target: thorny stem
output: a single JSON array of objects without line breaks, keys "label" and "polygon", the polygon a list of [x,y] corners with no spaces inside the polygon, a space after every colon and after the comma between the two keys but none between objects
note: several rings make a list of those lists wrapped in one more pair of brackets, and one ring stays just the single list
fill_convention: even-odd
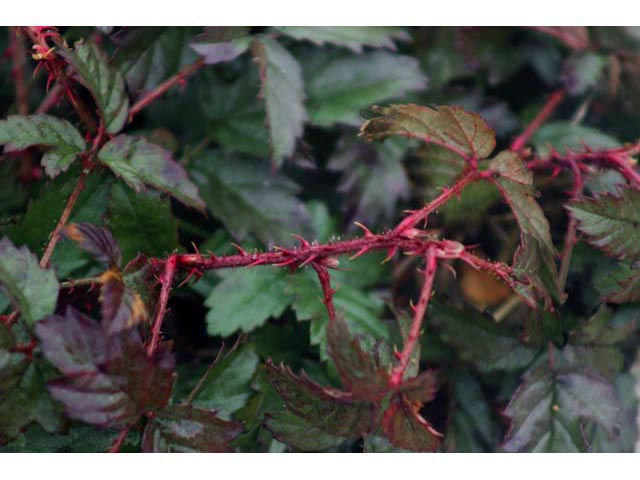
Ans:
[{"label": "thorny stem", "polygon": [[129,109],[129,122],[131,122],[135,115],[150,104],[163,95],[175,85],[184,83],[188,77],[192,75],[205,65],[204,59],[200,59],[184,68],[180,71],[162,83],[146,94]]},{"label": "thorny stem", "polygon": [[130,429],[126,428],[121,431],[110,448],[109,447],[108,453],[117,453],[119,452],[127,437]]},{"label": "thorny stem", "polygon": [[330,275],[326,267],[317,263],[313,263],[312,266],[316,270],[323,293],[323,302],[325,305],[328,313],[329,323],[331,324],[335,323],[336,315],[335,307],[333,301],[333,296],[336,291],[332,289],[330,281]]},{"label": "thorny stem", "polygon": [[[576,237],[577,221],[573,215],[569,212],[569,220],[565,237],[560,268],[558,278],[558,291],[562,294],[565,288],[572,256],[573,248],[576,242]],[[573,175],[573,180],[574,184],[571,193],[571,200],[579,198],[582,194],[584,187],[584,180],[582,172],[575,160],[571,160],[570,165]]]},{"label": "thorny stem", "polygon": [[414,227],[429,216],[433,212],[440,208],[453,197],[459,195],[467,185],[476,181],[482,177],[482,173],[475,169],[469,169],[450,187],[444,189],[442,193],[423,208],[412,213],[397,225],[393,231],[394,234],[399,235],[408,230]]},{"label": "thorny stem", "polygon": [[407,338],[399,358],[399,363],[394,369],[390,378],[389,383],[390,387],[396,387],[402,384],[406,370],[410,361],[412,353],[419,337],[422,324],[432,292],[433,284],[437,268],[437,257],[434,249],[431,246],[427,251],[425,257],[424,281],[418,304],[413,307],[414,315],[412,324]]},{"label": "thorny stem", "polygon": [[160,279],[162,286],[160,294],[159,302],[157,306],[152,326],[152,337],[147,349],[148,356],[152,356],[159,343],[162,324],[167,307],[167,305],[171,289],[176,273],[177,259],[177,255],[171,255],[165,263],[164,271],[161,280]]},{"label": "thorny stem", "polygon": [[40,261],[40,266],[43,268],[48,268],[51,257],[59,239],[60,233],[67,223],[72,212],[74,206],[79,196],[84,189],[85,179],[88,173],[87,169],[83,169],[79,176],[73,191],[68,198],[64,209],[53,231],[50,235],[49,241],[43,254]]},{"label": "thorny stem", "polygon": [[565,91],[561,89],[554,92],[549,98],[543,107],[533,120],[527,127],[524,132],[519,135],[514,141],[511,146],[511,150],[515,152],[520,152],[529,141],[533,135],[554,111],[558,105],[563,99],[565,95]]}]

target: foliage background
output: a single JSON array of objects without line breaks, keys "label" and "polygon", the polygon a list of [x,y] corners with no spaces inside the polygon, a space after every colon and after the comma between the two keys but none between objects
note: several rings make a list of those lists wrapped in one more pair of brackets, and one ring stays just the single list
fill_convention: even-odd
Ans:
[{"label": "foliage background", "polygon": [[[640,123],[636,93],[640,68],[640,30],[633,28],[546,29],[500,28],[354,28],[334,30],[248,27],[244,29],[158,28],[61,28],[67,45],[84,38],[95,42],[125,79],[124,89],[132,104],[177,72],[203,57],[208,64],[136,115],[125,131],[169,150],[196,185],[206,210],[152,190],[135,191],[105,170],[91,174],[69,220],[108,226],[122,249],[123,266],[139,254],[162,258],[176,251],[233,253],[232,241],[249,251],[296,244],[292,232],[322,243],[352,237],[358,220],[374,231],[384,231],[402,219],[404,210],[422,206],[462,171],[462,166],[413,140],[393,139],[374,144],[358,139],[358,129],[376,104],[458,105],[480,114],[497,133],[498,149],[507,148],[543,106],[550,93],[562,88],[568,93],[551,118],[531,138],[531,150],[542,156],[551,149],[614,148],[637,140]],[[547,441],[544,435],[559,435],[555,419],[529,439],[526,450],[632,451],[637,437],[635,383],[632,367],[637,347],[637,302],[601,307],[602,299],[629,270],[581,240],[574,248],[560,328],[547,350],[532,347],[531,312],[513,300],[511,291],[492,277],[456,264],[457,278],[440,271],[421,340],[421,366],[439,370],[437,396],[419,412],[442,434],[442,451],[498,452],[511,425],[504,413],[524,374],[531,375],[555,348],[587,365],[613,384],[623,408],[618,435],[610,436],[578,415],[567,422],[579,426],[581,441]],[[306,373],[320,384],[339,386],[339,377],[327,352],[326,317],[317,280],[310,272],[262,267],[208,273],[173,290],[164,324],[165,337],[173,340],[178,376],[171,396],[176,405],[204,378],[191,404],[218,412],[219,418],[243,422],[243,432],[232,444],[237,451],[384,451],[397,449],[383,437],[343,438],[320,430],[304,439],[308,426],[284,412],[281,399],[265,379],[264,364],[269,359]],[[40,256],[80,172],[77,163],[51,180],[39,166],[39,148],[12,154],[7,147],[0,161],[0,227],[2,236]],[[410,300],[420,293],[415,263],[402,257],[383,264],[384,254],[370,253],[352,261],[343,259],[333,277],[337,291],[335,301],[352,331],[394,341],[397,336],[396,317],[406,315]],[[59,405],[51,404],[42,381],[56,376],[52,366],[42,360],[33,376],[41,376],[18,409],[0,401],[0,451],[104,451],[114,443],[119,431],[61,419]],[[509,262],[518,243],[519,230],[512,214],[493,187],[478,183],[440,210],[428,229],[464,244],[476,244],[484,256]],[[572,185],[567,175],[543,176],[536,177],[540,203],[551,224],[554,244],[562,245],[566,222],[565,200]],[[59,281],[93,277],[105,267],[71,241],[61,241],[50,262]],[[0,64],[0,115],[4,118],[19,111],[8,30],[1,31],[0,50],[7,52]],[[623,325],[625,334],[614,346],[592,338],[585,352],[569,341],[597,311],[612,329]],[[38,62],[26,58],[27,107],[33,113],[47,96],[47,75],[30,75]],[[57,311],[70,304],[94,312],[99,299],[95,288],[77,287],[59,299]],[[624,181],[617,172],[598,170],[587,176],[588,192],[612,192]],[[132,428],[121,450],[141,451],[141,429]],[[157,289],[131,280],[149,306],[157,303]],[[49,113],[79,123],[68,102],[59,102]],[[0,294],[0,314],[13,311],[7,295]],[[8,425],[6,418],[16,414],[25,418],[21,425]],[[18,330],[13,335],[28,342],[28,332]],[[263,42],[249,48],[248,35]]]}]

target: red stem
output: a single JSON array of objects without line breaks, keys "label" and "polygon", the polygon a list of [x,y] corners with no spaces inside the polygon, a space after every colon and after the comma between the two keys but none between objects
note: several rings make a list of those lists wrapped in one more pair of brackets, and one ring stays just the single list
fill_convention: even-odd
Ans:
[{"label": "red stem", "polygon": [[525,130],[525,131],[516,138],[511,146],[511,150],[515,152],[520,152],[529,141],[532,136],[554,111],[558,105],[563,99],[565,95],[565,91],[561,89],[554,92],[547,101],[544,106]]},{"label": "red stem", "polygon": [[323,291],[323,302],[325,305],[328,313],[329,323],[332,324],[336,321],[336,313],[333,301],[333,296],[336,291],[332,289],[330,281],[330,275],[326,267],[317,263],[312,263],[313,267],[316,271]]},{"label": "red stem", "polygon": [[164,271],[161,280],[162,287],[160,294],[159,303],[156,309],[156,313],[154,317],[152,328],[152,337],[147,349],[147,355],[152,356],[159,343],[162,324],[167,307],[168,300],[175,276],[177,264],[177,255],[171,255],[165,263]]},{"label": "red stem", "polygon": [[410,361],[412,353],[419,338],[423,320],[425,316],[428,304],[432,294],[433,283],[437,269],[437,258],[434,248],[429,248],[426,253],[425,259],[424,281],[419,300],[417,305],[413,307],[414,315],[408,338],[400,355],[399,362],[393,371],[389,381],[389,386],[393,388],[402,384],[406,370]]},{"label": "red stem", "polygon": [[39,106],[36,110],[36,114],[42,114],[46,113],[58,103],[63,95],[63,90],[61,85],[58,83],[53,86]]},{"label": "red stem", "polygon": [[394,235],[399,235],[414,227],[419,223],[424,220],[433,212],[440,208],[454,196],[458,196],[467,185],[476,181],[482,177],[482,173],[474,169],[469,169],[461,175],[452,186],[444,189],[441,195],[437,197],[424,207],[414,212],[397,225],[393,231]]},{"label": "red stem", "polygon": [[128,428],[121,431],[120,432],[118,436],[110,448],[109,447],[108,453],[118,453],[124,443],[129,432]]},{"label": "red stem", "polygon": [[195,73],[206,64],[203,58],[189,65],[168,79],[146,94],[129,109],[129,122],[132,121],[136,114],[163,95],[175,85],[183,83],[187,78]]}]

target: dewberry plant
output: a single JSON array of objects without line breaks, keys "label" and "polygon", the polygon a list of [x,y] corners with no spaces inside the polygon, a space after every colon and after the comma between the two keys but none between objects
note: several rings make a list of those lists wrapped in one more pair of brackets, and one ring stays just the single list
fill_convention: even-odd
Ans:
[{"label": "dewberry plant", "polygon": [[638,29],[562,27],[500,28],[277,27],[145,28],[11,27],[2,32],[0,145],[0,425],[0,451],[269,452],[300,451],[533,452],[634,451],[637,438],[637,318],[640,313],[640,176],[636,163],[640,125],[635,92],[640,62]]}]

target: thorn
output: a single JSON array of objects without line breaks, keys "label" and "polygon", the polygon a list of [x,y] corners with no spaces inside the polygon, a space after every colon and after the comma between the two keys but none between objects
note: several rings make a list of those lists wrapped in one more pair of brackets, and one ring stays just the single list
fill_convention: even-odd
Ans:
[{"label": "thorn", "polygon": [[299,268],[301,268],[313,262],[317,257],[317,255],[311,255],[303,262],[299,265]]},{"label": "thorn", "polygon": [[294,253],[290,250],[278,246],[274,246],[273,249],[275,251],[284,253],[288,255],[294,255]]},{"label": "thorn", "polygon": [[300,243],[302,248],[306,248],[310,247],[310,243],[305,239],[301,236],[297,234],[291,234],[293,237],[297,239]]},{"label": "thorn", "polygon": [[451,264],[442,262],[442,266],[443,266],[449,271],[450,271],[453,277],[453,279],[457,279],[457,273],[453,266]]},{"label": "thorn", "polygon": [[202,261],[202,256],[196,244],[195,244],[192,240],[191,245],[197,256],[199,261]]},{"label": "thorn", "polygon": [[[298,261],[296,258],[290,258],[292,259],[285,260],[285,261],[273,264],[274,266],[281,267],[292,265]],[[262,262],[262,260],[259,260],[259,262]],[[253,265],[248,265],[251,266]]]},{"label": "thorn", "polygon": [[193,277],[197,277],[196,281],[200,280],[203,276],[203,272],[195,268],[192,268],[186,278],[178,285],[178,289],[184,285]]},{"label": "thorn", "polygon": [[366,238],[374,237],[374,235],[370,230],[370,229],[360,222],[357,221],[353,223],[365,232],[364,233]]},{"label": "thorn", "polygon": [[417,308],[414,304],[413,301],[413,299],[410,299],[409,304],[410,309],[415,313]]},{"label": "thorn", "polygon": [[388,252],[389,252],[387,256],[381,263],[383,264],[389,262],[397,252],[399,247],[395,246],[391,248],[390,248]]},{"label": "thorn", "polygon": [[245,256],[249,255],[248,254],[244,248],[237,244],[232,242],[231,245],[238,251],[240,255]]},{"label": "thorn", "polygon": [[359,257],[365,253],[370,250],[370,248],[369,246],[365,246],[349,258],[349,260],[353,260]]},{"label": "thorn", "polygon": [[[253,262],[247,265],[246,268],[249,268],[257,266],[264,264],[264,260],[262,259],[258,259]],[[280,264],[275,264],[278,265]]]}]

